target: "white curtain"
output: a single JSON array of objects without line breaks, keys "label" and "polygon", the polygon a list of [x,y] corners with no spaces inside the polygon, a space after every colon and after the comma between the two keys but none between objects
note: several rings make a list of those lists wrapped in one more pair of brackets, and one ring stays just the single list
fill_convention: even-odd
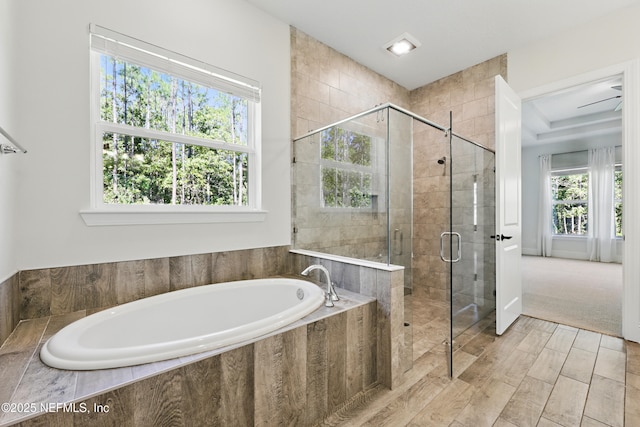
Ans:
[{"label": "white curtain", "polygon": [[589,231],[588,250],[591,261],[612,262],[615,257],[615,233],[613,216],[614,204],[614,192],[615,148],[611,147],[589,149],[589,168],[590,172],[588,213],[589,217]]},{"label": "white curtain", "polygon": [[540,168],[539,206],[538,219],[538,234],[537,251],[538,255],[547,257],[551,256],[553,231],[552,226],[552,208],[551,175],[551,155],[548,154],[539,156]]}]

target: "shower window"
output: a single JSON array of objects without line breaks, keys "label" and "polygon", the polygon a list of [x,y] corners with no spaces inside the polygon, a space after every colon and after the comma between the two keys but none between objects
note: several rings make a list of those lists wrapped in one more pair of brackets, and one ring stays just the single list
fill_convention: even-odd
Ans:
[{"label": "shower window", "polygon": [[321,154],[320,158],[322,207],[329,208],[371,208],[373,195],[373,179],[372,158],[373,138],[367,135],[337,127],[334,127],[321,132]]}]

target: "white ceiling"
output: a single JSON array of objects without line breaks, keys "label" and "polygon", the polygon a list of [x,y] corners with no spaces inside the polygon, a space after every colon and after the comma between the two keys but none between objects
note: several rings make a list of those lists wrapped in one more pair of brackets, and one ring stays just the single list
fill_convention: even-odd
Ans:
[{"label": "white ceiling", "polygon": [[[640,4],[639,0],[371,0],[246,0],[284,22],[297,28],[378,73],[411,90],[422,86],[542,38],[550,37],[572,27],[595,20],[620,8]],[[579,106],[622,94],[610,87],[621,82],[607,81],[579,87],[523,104],[523,146],[555,142],[621,131],[621,112],[612,112],[620,100],[616,99],[581,108]],[[406,32],[422,43],[419,48],[403,57],[396,57],[385,50],[384,45]]]},{"label": "white ceiling", "polygon": [[[639,0],[392,0],[246,0],[282,21],[295,27],[380,74],[411,90],[505,53],[514,48],[558,33],[571,27],[585,23],[624,7],[639,4]],[[421,43],[421,47],[403,57],[396,57],[383,49],[383,45],[407,31]]]},{"label": "white ceiling", "polygon": [[591,138],[602,138],[614,135],[620,135],[622,128],[622,81],[620,76],[567,89],[563,91],[526,102],[522,104],[522,125],[523,129],[522,140],[523,147],[575,140],[585,140]]}]

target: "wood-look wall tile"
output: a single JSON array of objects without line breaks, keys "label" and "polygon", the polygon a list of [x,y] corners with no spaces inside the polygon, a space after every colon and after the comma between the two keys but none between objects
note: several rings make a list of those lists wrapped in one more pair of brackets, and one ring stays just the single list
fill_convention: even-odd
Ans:
[{"label": "wood-look wall tile", "polygon": [[[226,384],[221,375],[221,356],[217,355],[180,368],[182,380],[183,379],[181,401],[184,418],[190,425],[224,425],[220,416],[220,412],[222,408],[221,397],[224,388],[234,384]],[[241,367],[241,369],[247,369],[246,365]]]},{"label": "wood-look wall tile", "polygon": [[111,426],[126,427],[134,427],[138,426],[134,422],[135,413],[134,400],[134,386],[127,386],[93,397],[82,402],[87,407],[87,412],[76,412],[73,417],[73,426],[107,427]]},{"label": "wood-look wall tile", "polygon": [[17,274],[11,277],[0,284],[0,347],[19,323],[22,300],[20,295],[19,280],[19,275]]},{"label": "wood-look wall tile", "polygon": [[377,373],[377,381],[381,384],[391,389],[392,381],[392,375],[391,371],[392,357],[391,334],[391,325],[388,316],[388,312],[381,303],[377,300],[376,313],[377,324],[376,328],[377,334],[376,340],[377,344],[376,355],[377,355],[376,359],[377,365],[376,369]]},{"label": "wood-look wall tile", "polygon": [[84,297],[84,301],[82,304],[78,298],[75,307],[78,310],[107,307],[111,307],[118,304],[116,292],[116,288],[117,268],[116,263],[104,263],[100,264],[95,264],[77,267],[82,270],[80,277],[80,282],[74,284]]},{"label": "wood-look wall tile", "polygon": [[185,425],[185,415],[182,410],[182,404],[181,400],[183,395],[181,370],[173,370],[165,373],[142,380],[133,384],[134,425],[139,426],[181,426]]},{"label": "wood-look wall tile", "polygon": [[327,402],[328,406],[326,415],[336,410],[339,405],[347,400],[347,313],[343,312],[336,315],[330,316],[327,320],[327,356],[328,378],[327,389],[325,393],[328,395]]},{"label": "wood-look wall tile", "polygon": [[363,350],[364,350],[362,363],[363,367],[363,379],[365,388],[377,381],[377,350],[378,346],[377,339],[378,335],[377,326],[378,322],[377,317],[377,305],[375,301],[366,305],[363,312],[363,325],[365,329],[364,337]]},{"label": "wood-look wall tile", "polygon": [[254,415],[255,411],[254,398],[254,371],[255,367],[254,354],[254,345],[247,345],[220,355],[221,370],[220,381],[220,393],[221,399],[219,413],[220,425],[254,425]]},{"label": "wood-look wall tile", "polygon": [[198,286],[206,285],[211,283],[211,254],[199,254],[197,255],[192,255],[173,257],[169,258],[170,274],[170,288],[172,291]]},{"label": "wood-look wall tile", "polygon": [[307,403],[307,424],[322,418],[327,413],[328,403],[328,398],[327,394],[328,386],[327,321],[323,319],[307,326],[307,372],[306,385],[307,391],[306,395]]},{"label": "wood-look wall tile", "polygon": [[20,290],[21,298],[21,312],[20,317],[23,319],[30,319],[48,316],[51,314],[52,297],[52,284],[51,280],[50,269],[40,269],[38,270],[26,270],[19,273]]},{"label": "wood-look wall tile", "polygon": [[365,347],[365,338],[366,328],[364,324],[364,317],[365,305],[346,311],[346,324],[347,328],[346,335],[346,398],[349,399],[365,389],[364,377],[365,373],[363,361],[366,353],[369,349]]},{"label": "wood-look wall tile", "polygon": [[237,280],[240,280],[246,268],[246,265],[244,257],[241,251],[225,251],[211,254],[211,261],[212,283],[220,283]]},{"label": "wood-look wall tile", "polygon": [[152,259],[144,260],[144,289],[145,297],[165,293],[170,291],[170,258],[159,258],[157,259]]},{"label": "wood-look wall tile", "polygon": [[[46,413],[37,417],[26,420],[16,425],[18,427],[68,427],[74,425],[74,414],[71,412],[58,411],[60,412],[52,412]],[[6,420],[0,417],[0,422],[4,422]]]},{"label": "wood-look wall tile", "polygon": [[300,327],[287,332],[258,341],[254,345],[255,377],[255,414],[254,425],[259,426],[284,425],[305,425],[304,418],[310,409],[305,404],[308,395],[305,391],[308,386],[304,383],[306,369],[305,364],[308,356],[295,361],[295,355],[305,351],[306,335],[306,327]]},{"label": "wood-look wall tile", "polygon": [[307,327],[300,327],[283,334],[283,359],[287,361],[287,366],[283,366],[282,378],[283,390],[283,398],[280,425],[304,425],[307,406],[307,369],[308,365],[307,360]]},{"label": "wood-look wall tile", "polygon": [[84,290],[82,286],[86,284],[83,265],[78,267],[62,267],[50,269],[51,289],[52,294],[51,301],[51,314],[55,315],[68,313],[85,309]]},{"label": "wood-look wall tile", "polygon": [[116,262],[116,270],[115,287],[117,304],[121,304],[137,300],[145,297],[145,261],[140,260],[136,261]]}]

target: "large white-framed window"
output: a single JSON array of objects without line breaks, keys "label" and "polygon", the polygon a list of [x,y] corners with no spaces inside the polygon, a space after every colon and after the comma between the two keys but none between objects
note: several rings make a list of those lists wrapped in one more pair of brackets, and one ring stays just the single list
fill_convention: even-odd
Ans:
[{"label": "large white-framed window", "polygon": [[261,219],[260,174],[260,86],[258,82],[96,25],[90,25],[92,148],[92,209],[81,213],[89,225],[108,223],[147,223],[252,221]]}]

